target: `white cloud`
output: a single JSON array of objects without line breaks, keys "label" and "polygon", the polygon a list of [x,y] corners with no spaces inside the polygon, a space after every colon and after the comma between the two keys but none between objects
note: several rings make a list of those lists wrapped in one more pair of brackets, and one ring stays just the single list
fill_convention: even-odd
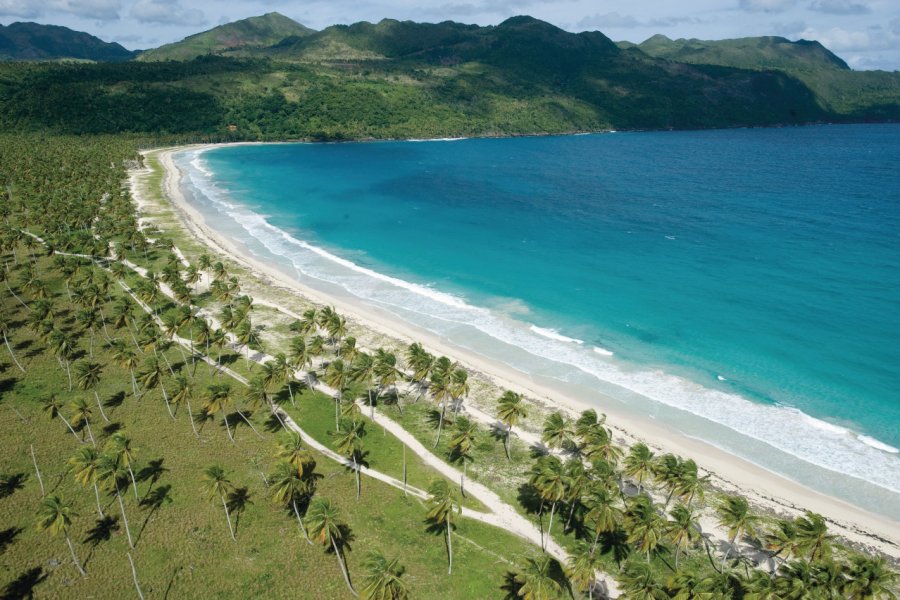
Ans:
[{"label": "white cloud", "polygon": [[0,15],[5,16],[24,18],[31,19],[35,18],[42,14],[42,9],[28,0],[0,0]]},{"label": "white cloud", "polygon": [[870,12],[870,8],[866,5],[860,2],[854,2],[851,0],[814,0],[810,5],[811,10],[824,13],[839,15],[855,15],[866,14]]},{"label": "white cloud", "polygon": [[654,28],[667,28],[685,24],[700,24],[707,21],[696,17],[658,17],[645,20],[641,20],[631,15],[623,15],[617,12],[603,14],[598,14],[583,18],[575,24],[575,29],[589,29],[594,28],[602,31],[606,28],[613,29]]},{"label": "white cloud", "polygon": [[796,0],[739,0],[739,8],[746,11],[753,12],[760,12],[775,13],[782,12],[791,8],[796,4]]},{"label": "white cloud", "polygon": [[206,17],[200,9],[182,7],[178,0],[138,0],[132,7],[130,15],[142,23],[154,23],[167,25],[188,26],[198,26],[206,23]]},{"label": "white cloud", "polygon": [[121,4],[120,0],[52,0],[47,7],[50,11],[58,11],[68,13],[82,18],[100,21],[107,21],[119,19],[119,12],[121,8]]},{"label": "white cloud", "polygon": [[808,28],[799,34],[801,38],[805,39],[816,40],[829,49],[833,51],[859,51],[868,50],[880,45],[878,43],[878,37],[866,31],[853,31],[837,27],[834,27],[827,30],[821,31],[814,28]]}]

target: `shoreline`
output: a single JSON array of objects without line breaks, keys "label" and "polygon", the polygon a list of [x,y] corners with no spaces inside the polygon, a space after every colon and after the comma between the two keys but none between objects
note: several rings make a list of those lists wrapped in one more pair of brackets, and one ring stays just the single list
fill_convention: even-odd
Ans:
[{"label": "shoreline", "polygon": [[[616,407],[604,405],[603,410],[608,416],[608,423],[627,444],[643,441],[656,451],[669,452],[697,460],[702,470],[711,475],[711,483],[716,489],[743,494],[752,504],[765,511],[793,516],[805,509],[820,513],[829,520],[832,532],[854,544],[900,559],[900,524],[887,517],[868,512],[840,499],[815,491],[709,444],[680,434],[646,418],[625,414]],[[541,383],[509,366],[447,343],[434,334],[418,328],[374,307],[342,297],[335,297],[309,287],[275,267],[264,263],[209,226],[201,214],[185,200],[179,188],[180,172],[172,158],[173,153],[189,149],[221,147],[219,143],[146,151],[143,155],[157,158],[164,171],[163,182],[164,193],[186,230],[215,253],[222,255],[248,269],[260,281],[318,304],[330,304],[359,326],[403,344],[418,340],[431,351],[449,356],[498,387],[523,393],[527,399],[540,405],[574,414],[593,406]],[[260,142],[241,142],[236,145],[256,144]],[[136,188],[132,172],[132,191]]]}]

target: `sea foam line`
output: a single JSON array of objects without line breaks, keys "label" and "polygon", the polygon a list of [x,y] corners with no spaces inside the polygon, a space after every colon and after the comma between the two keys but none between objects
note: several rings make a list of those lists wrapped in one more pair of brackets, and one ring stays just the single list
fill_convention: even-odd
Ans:
[{"label": "sea foam line", "polygon": [[[197,168],[198,177],[191,177],[192,182],[221,214],[226,215],[273,254],[287,258],[302,275],[338,285],[356,297],[433,319],[426,323],[415,323],[445,337],[460,326],[473,327],[498,340],[521,349],[536,357],[574,368],[600,382],[614,385],[658,402],[720,424],[748,437],[823,468],[862,479],[900,494],[900,464],[895,457],[896,449],[875,439],[813,417],[793,408],[766,405],[750,401],[736,394],[703,387],[695,383],[660,371],[624,370],[599,351],[585,352],[581,340],[564,336],[556,331],[501,318],[487,310],[467,303],[461,298],[366,268],[293,236],[268,222],[264,217],[236,203],[201,170]],[[560,380],[570,380],[561,367]]]}]

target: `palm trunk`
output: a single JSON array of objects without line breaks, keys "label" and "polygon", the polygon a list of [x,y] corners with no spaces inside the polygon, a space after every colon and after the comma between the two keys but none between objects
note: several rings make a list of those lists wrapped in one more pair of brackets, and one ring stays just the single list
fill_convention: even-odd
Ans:
[{"label": "palm trunk", "polygon": [[136,501],[140,501],[138,494],[136,479],[133,471],[129,463],[128,468],[127,466],[133,485],[133,489]]},{"label": "palm trunk", "polygon": [[292,499],[292,506],[296,516],[300,528],[308,544],[312,546],[312,542],[309,538],[308,533],[304,525],[296,503],[296,499]]},{"label": "palm trunk", "polygon": [[554,501],[551,506],[551,511],[549,520],[548,525],[547,534],[548,540],[552,535],[552,525],[555,509],[557,503],[558,502]]},{"label": "palm trunk", "polygon": [[350,581],[348,572],[345,564],[335,541],[333,537],[331,539],[333,549],[338,560],[346,583],[351,592],[354,596],[358,596],[357,592],[353,588]]},{"label": "palm trunk", "polygon": [[448,551],[448,575],[452,574],[452,529],[450,520],[448,512],[447,521],[447,529]]},{"label": "palm trunk", "polygon": [[73,545],[69,536],[67,532],[65,532],[65,537],[66,541],[71,553],[73,561],[75,565],[78,569],[82,576],[86,576],[86,573],[82,567],[78,559]]},{"label": "palm trunk", "polygon": [[406,445],[404,442],[403,447],[403,488],[404,496],[407,497],[407,472],[406,449]]},{"label": "palm trunk", "polygon": [[101,519],[105,516],[102,508],[99,496],[99,491],[96,482],[93,482],[93,486],[95,493],[95,498],[97,505],[98,512]]},{"label": "palm trunk", "polygon": [[164,399],[168,412],[172,420],[175,421],[176,419],[170,405],[168,395],[164,385],[161,380],[159,383]]},{"label": "palm trunk", "polygon": [[107,416],[106,416],[104,411],[96,389],[93,389],[94,393],[97,404],[101,415],[108,424],[110,421]]},{"label": "palm trunk", "polygon": [[370,408],[370,419],[374,420],[374,405],[373,401],[372,392],[370,388],[368,391],[368,396]]},{"label": "palm trunk", "polygon": [[564,533],[569,530],[571,522],[577,502],[577,501],[573,500],[570,507],[570,511],[568,516],[564,530]]},{"label": "palm trunk", "polygon": [[195,436],[199,438],[199,434],[196,428],[194,420],[194,415],[190,403],[189,399],[186,398],[186,402],[189,413],[189,421],[191,425],[192,430]]},{"label": "palm trunk", "polygon": [[229,426],[227,415],[226,416],[224,409],[223,412],[223,417],[230,440],[234,443],[235,439],[230,429],[230,424]]},{"label": "palm trunk", "polygon": [[263,437],[255,428],[252,424],[243,413],[242,411],[238,410],[237,411],[237,412],[253,431],[260,439],[263,439]]},{"label": "palm trunk", "polygon": [[464,489],[465,478],[467,469],[467,464],[463,458],[463,471],[460,478],[460,487],[461,495],[464,499],[466,497]]},{"label": "palm trunk", "polygon": [[77,434],[74,429],[69,422],[61,413],[57,413],[57,416],[62,419],[65,424],[69,430],[73,435],[79,442],[79,444],[83,442],[78,438]]},{"label": "palm trunk", "polygon": [[4,341],[9,353],[17,367],[25,374],[26,371],[19,362],[13,352],[8,341],[6,334],[3,334]]},{"label": "palm trunk", "polygon": [[129,369],[132,384],[133,392],[135,399],[139,399],[139,396],[136,383],[136,380],[133,369]]},{"label": "palm trunk", "polygon": [[441,436],[444,419],[446,407],[446,401],[442,406],[440,417],[437,437],[433,448],[437,448]]},{"label": "palm trunk", "polygon": [[292,390],[292,376],[288,378],[286,383],[289,393],[292,406],[296,407],[296,405]]},{"label": "palm trunk", "polygon": [[230,515],[224,495],[221,495],[221,497],[227,520],[229,528],[230,533],[233,540],[236,541],[236,539],[230,518]]},{"label": "palm trunk", "polygon": [[274,404],[275,403],[269,402],[272,414],[274,415],[281,425],[285,431],[289,431],[288,427],[281,417],[277,409]]},{"label": "palm trunk", "polygon": [[24,303],[18,295],[14,292],[10,286],[8,281],[7,280],[6,284],[9,291],[15,298],[20,304],[28,310],[31,311],[30,307],[25,303]]},{"label": "palm trunk", "polygon": [[45,496],[45,490],[42,478],[36,459],[34,451],[33,444],[30,447],[30,452],[33,463],[37,477],[40,486],[41,492],[42,497]]},{"label": "palm trunk", "polygon": [[120,491],[117,484],[115,486],[116,494],[126,531],[129,546],[133,549],[134,547],[126,514],[123,501],[122,502]]},{"label": "palm trunk", "polygon": [[93,447],[96,447],[96,441],[92,433],[91,427],[90,426],[89,421],[86,417],[85,420],[85,425],[91,441]]},{"label": "palm trunk", "polygon": [[133,576],[134,583],[140,600],[144,600],[144,597],[140,587],[134,563],[130,553],[127,553]]},{"label": "palm trunk", "polygon": [[72,382],[68,359],[64,359],[65,367],[67,375],[68,381],[68,389],[71,393],[72,389]]},{"label": "palm trunk", "polygon": [[541,542],[542,551],[546,550],[545,538],[544,537],[543,522],[542,518],[543,516],[544,500],[542,499],[539,510],[539,527]]},{"label": "palm trunk", "polygon": [[504,448],[508,461],[511,461],[510,451],[509,447],[511,434],[511,426],[509,426],[507,430],[506,436],[504,438]]},{"label": "palm trunk", "polygon": [[353,461],[354,469],[356,474],[357,502],[360,498],[361,489],[360,480],[360,466],[358,462],[355,453],[353,457]]},{"label": "palm trunk", "polygon": [[722,569],[724,570],[729,555],[734,546],[735,541],[738,536],[734,536],[730,541],[722,562]]}]

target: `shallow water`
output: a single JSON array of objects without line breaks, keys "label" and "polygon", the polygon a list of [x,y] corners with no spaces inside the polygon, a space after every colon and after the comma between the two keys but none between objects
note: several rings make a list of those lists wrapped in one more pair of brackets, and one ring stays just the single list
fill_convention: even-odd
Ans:
[{"label": "shallow water", "polygon": [[290,270],[310,285],[355,296],[462,346],[499,360],[589,401],[611,393],[627,410],[650,417],[808,485],[874,511],[900,518],[900,374],[900,126],[880,125],[449,141],[237,146],[178,155],[186,194],[215,228],[244,242],[249,250]]}]

